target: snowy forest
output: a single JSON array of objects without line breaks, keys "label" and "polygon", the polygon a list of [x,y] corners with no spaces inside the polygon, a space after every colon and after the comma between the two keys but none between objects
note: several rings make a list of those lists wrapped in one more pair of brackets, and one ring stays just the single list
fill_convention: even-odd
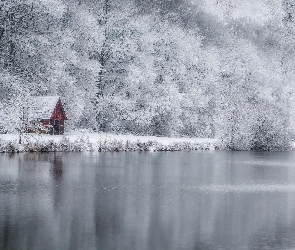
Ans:
[{"label": "snowy forest", "polygon": [[292,0],[190,0],[0,0],[0,133],[16,133],[19,128],[24,101],[31,96],[46,95],[60,95],[68,117],[67,130],[72,131],[81,129],[122,134],[214,138],[221,139],[228,149],[285,149],[294,138],[294,112],[295,46],[295,6]]}]

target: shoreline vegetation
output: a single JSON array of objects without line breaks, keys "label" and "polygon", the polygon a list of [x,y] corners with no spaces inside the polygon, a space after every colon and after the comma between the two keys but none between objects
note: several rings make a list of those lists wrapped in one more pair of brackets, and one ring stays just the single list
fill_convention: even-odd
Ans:
[{"label": "shoreline vegetation", "polygon": [[130,134],[98,133],[86,131],[81,131],[69,132],[62,135],[55,135],[27,133],[21,135],[21,145],[20,142],[20,134],[0,134],[0,153],[42,152],[97,152],[148,151],[152,152],[161,151],[184,151],[207,150],[223,150],[244,151],[248,151],[252,150],[257,151],[291,151],[295,150],[295,141],[288,142],[285,146],[276,147],[272,145],[254,149],[247,147],[243,145],[244,141],[240,141],[240,145],[233,147],[229,146],[228,140],[209,138],[185,137],[169,137],[147,136],[139,136]]},{"label": "shoreline vegetation", "polygon": [[221,147],[220,140],[208,138],[189,138],[181,137],[177,138],[167,137],[145,136],[125,135],[121,135],[101,133],[66,133],[68,134],[52,136],[43,134],[22,134],[22,144],[19,144],[19,134],[0,134],[0,153],[40,152],[80,152],[84,151],[101,152],[137,151],[148,151],[152,152],[159,151],[182,151],[205,150],[215,150],[222,149]]}]

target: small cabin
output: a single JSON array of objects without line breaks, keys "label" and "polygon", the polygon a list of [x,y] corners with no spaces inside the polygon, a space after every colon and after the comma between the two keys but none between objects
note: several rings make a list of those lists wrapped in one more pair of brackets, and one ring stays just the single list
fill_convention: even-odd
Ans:
[{"label": "small cabin", "polygon": [[63,105],[59,96],[32,96],[28,104],[28,122],[27,131],[32,133],[36,132],[45,133],[52,135],[60,135],[64,134],[65,119],[67,120],[66,114],[64,110]]}]

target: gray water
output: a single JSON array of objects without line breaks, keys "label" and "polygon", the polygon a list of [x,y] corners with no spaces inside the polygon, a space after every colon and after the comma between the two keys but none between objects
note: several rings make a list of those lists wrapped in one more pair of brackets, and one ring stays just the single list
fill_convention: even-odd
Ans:
[{"label": "gray water", "polygon": [[43,250],[61,250],[122,249],[241,249],[295,249],[295,152],[219,152],[199,151],[200,152],[112,153],[54,153],[0,154],[0,249]]}]

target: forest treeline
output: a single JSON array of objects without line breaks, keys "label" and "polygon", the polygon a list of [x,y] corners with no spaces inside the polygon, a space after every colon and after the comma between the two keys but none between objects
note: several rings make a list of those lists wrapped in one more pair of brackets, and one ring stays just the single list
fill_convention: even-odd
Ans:
[{"label": "forest treeline", "polygon": [[293,138],[292,119],[294,115],[294,95],[293,90],[294,68],[294,23],[295,11],[291,0],[277,1],[264,0],[258,1],[255,12],[243,1],[195,1],[85,0],[1,0],[0,8],[0,133],[14,133],[21,125],[21,114],[26,99],[33,95],[61,95],[68,117],[67,126],[68,130],[83,129],[98,131],[144,135],[202,137],[220,138],[228,149],[261,149],[266,150],[285,149]]}]

